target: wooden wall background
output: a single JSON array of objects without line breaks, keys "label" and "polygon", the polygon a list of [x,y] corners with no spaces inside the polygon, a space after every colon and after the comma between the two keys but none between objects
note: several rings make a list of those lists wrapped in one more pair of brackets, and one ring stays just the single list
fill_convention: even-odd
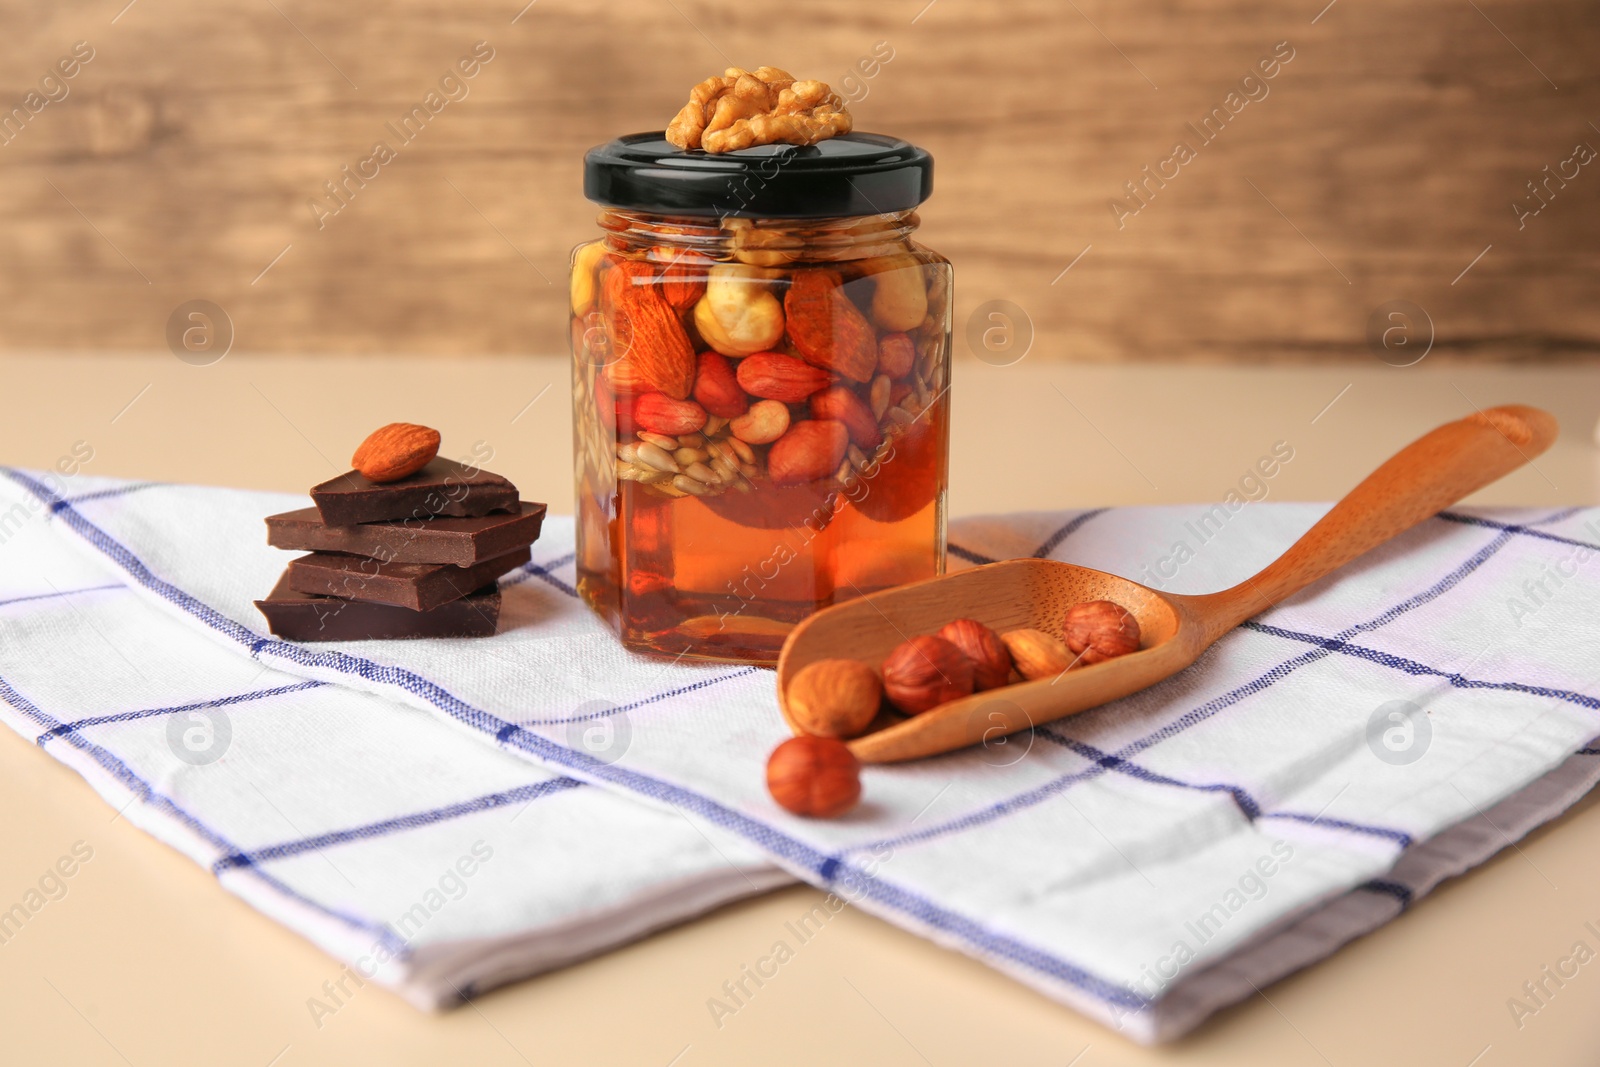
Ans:
[{"label": "wooden wall background", "polygon": [[[859,128],[897,133],[930,147],[938,162],[936,197],[923,210],[925,240],[957,262],[959,317],[989,299],[1022,306],[1037,329],[1033,360],[1369,358],[1364,327],[1374,307],[1397,297],[1421,304],[1435,322],[1435,354],[1475,359],[1593,357],[1600,349],[1600,162],[1586,166],[1521,230],[1511,204],[1582,141],[1600,150],[1600,3],[1572,0],[1256,0],[805,0],[535,0],[354,0],[338,4],[295,0],[3,0],[0,99],[8,109],[79,39],[97,55],[0,153],[0,348],[162,348],[167,315],[184,300],[210,298],[232,315],[238,350],[511,353],[562,349],[565,252],[592,232],[593,211],[580,196],[579,161],[585,147],[619,133],[664,125],[694,81],[728,64],[771,64],[837,82],[881,40],[895,52],[854,107]],[[464,101],[452,103],[320,232],[307,204],[480,39],[496,50]],[[1107,202],[1226,95],[1253,62],[1287,39],[1296,57],[1199,157],[1119,231]]]}]

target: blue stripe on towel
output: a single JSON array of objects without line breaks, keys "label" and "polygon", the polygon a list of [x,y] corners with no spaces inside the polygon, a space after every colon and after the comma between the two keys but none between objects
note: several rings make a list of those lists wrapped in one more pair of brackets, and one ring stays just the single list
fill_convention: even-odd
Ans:
[{"label": "blue stripe on towel", "polygon": [[762,668],[746,666],[725,674],[691,683],[624,704],[613,706],[607,705],[584,715],[523,721],[517,726],[539,726],[562,725],[605,718],[652,704],[676,696],[695,691],[759,672]]},{"label": "blue stripe on towel", "polygon": [[1467,678],[1460,674],[1441,670],[1404,657],[1357,645],[1339,637],[1329,638],[1293,631],[1259,622],[1245,622],[1244,627],[1263,634],[1314,645],[1321,649],[1359,658],[1412,675],[1436,677],[1445,680],[1453,687],[1463,689],[1483,689],[1518,692],[1555,699],[1574,704],[1589,710],[1600,710],[1600,699],[1572,691],[1515,682],[1496,682]]},{"label": "blue stripe on towel", "polygon": [[36,743],[43,747],[52,738],[93,726],[129,721],[217,707],[224,707],[323,686],[329,683],[313,680],[238,694],[183,705],[139,710],[89,717],[54,726],[36,738]]},{"label": "blue stripe on towel", "polygon": [[[1032,553],[1032,558],[1047,559],[1060,543],[1092,519],[1110,510],[1109,508],[1099,508],[1080,513],[1057,529]],[[947,551],[966,561],[980,565],[998,562],[997,558],[980,553],[972,549],[952,543],[947,543]]]},{"label": "blue stripe on towel", "polygon": [[1408,887],[1395,881],[1374,879],[1355,887],[1360,890],[1391,896],[1399,902],[1401,912],[1409,908],[1413,898],[1413,891]]},{"label": "blue stripe on towel", "polygon": [[127,587],[119,583],[67,590],[58,590],[50,592],[19,596],[0,601],[0,607],[18,603],[62,598],[90,592],[116,590],[126,590]]},{"label": "blue stripe on towel", "polygon": [[1078,740],[1063,736],[1046,726],[1035,728],[1036,735],[1075,752],[1109,770],[1115,770],[1148,783],[1173,786],[1196,791],[1229,794],[1246,818],[1252,821],[1261,816],[1261,807],[1244,787],[1223,783],[1193,783],[1181,780],[1150,770]]},{"label": "blue stripe on towel", "polygon": [[1259,802],[1243,787],[1229,783],[1192,783],[1150,770],[1132,762],[1102,751],[1081,741],[1058,736],[1047,727],[1036,730],[1039,735],[1062,745],[1107,768],[1147,782],[1204,792],[1229,794],[1246,818],[1253,821],[1259,818],[1278,818],[1324,826],[1398,842],[1403,847],[1409,847],[1413,840],[1410,834],[1391,828],[1284,811],[1263,811]]},{"label": "blue stripe on towel", "polygon": [[1393,841],[1402,849],[1409,847],[1415,841],[1411,835],[1403,831],[1368,825],[1328,817],[1324,815],[1314,815],[1290,812],[1273,812],[1264,814],[1263,818],[1277,818],[1317,826],[1334,828],[1358,834],[1382,837]]},{"label": "blue stripe on towel", "polygon": [[1508,524],[1485,518],[1449,512],[1441,512],[1438,517],[1451,522],[1501,530],[1506,532],[1581,548],[1600,551],[1600,545],[1594,544],[1530,528],[1534,526],[1559,521],[1579,512],[1583,508],[1569,508],[1555,515],[1538,520],[1530,524]]},{"label": "blue stripe on towel", "polygon": [[555,576],[551,572],[574,561],[576,553],[570,553],[566,555],[542,564],[536,561],[531,561],[500,580],[501,589],[513,587],[535,577],[539,578],[571,597],[579,597],[578,590]]},{"label": "blue stripe on towel", "polygon": [[127,484],[89,492],[65,498],[64,503],[75,505],[97,500],[124,496],[147,489],[168,485],[168,483],[150,481]]},{"label": "blue stripe on towel", "polygon": [[577,779],[560,777],[474,798],[457,803],[342,830],[334,831],[243,852],[235,852],[218,859],[211,867],[216,872],[239,867],[254,867],[261,863],[290,857],[354,841],[378,838],[397,832],[426,826],[520,802],[527,802],[585,785]]},{"label": "blue stripe on towel", "polygon": [[1034,558],[1047,559],[1062,542],[1086,523],[1109,510],[1108,508],[1099,508],[1083,512],[1061,526],[1034,551]]},{"label": "blue stripe on towel", "polygon": [[999,562],[996,558],[981,554],[954,543],[947,543],[947,552],[974,564],[983,565]]}]

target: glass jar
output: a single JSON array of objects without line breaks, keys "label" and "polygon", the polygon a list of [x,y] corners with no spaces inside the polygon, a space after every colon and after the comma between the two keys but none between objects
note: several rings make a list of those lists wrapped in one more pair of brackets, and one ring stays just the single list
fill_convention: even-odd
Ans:
[{"label": "glass jar", "polygon": [[586,193],[602,205],[600,239],[574,250],[571,288],[578,591],[632,649],[653,654],[771,665],[793,625],[823,606],[943,573],[949,415],[951,270],[948,261],[911,240],[931,184],[931,158],[903,141],[856,133],[803,148],[778,144],[719,156],[676,150],[656,133],[601,145],[586,158]]}]

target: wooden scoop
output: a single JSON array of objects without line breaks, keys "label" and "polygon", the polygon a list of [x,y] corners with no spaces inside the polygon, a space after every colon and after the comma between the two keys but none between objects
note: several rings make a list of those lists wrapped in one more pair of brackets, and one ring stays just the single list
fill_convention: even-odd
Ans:
[{"label": "wooden scoop", "polygon": [[1365,479],[1271,565],[1233,588],[1201,596],[1163,594],[1121,577],[1061,562],[1033,559],[1004,561],[879,592],[818,612],[799,625],[785,642],[776,670],[781,703],[791,728],[800,733],[783,700],[791,677],[808,663],[824,658],[851,658],[878,667],[895,646],[914,635],[933,633],[953,618],[974,618],[1000,632],[1030,626],[1061,637],[1065,613],[1074,603],[1105,598],[1123,606],[1137,618],[1143,639],[1139,651],[1055,676],[977,693],[885,727],[849,742],[858,759],[871,763],[902,761],[947,752],[1090,709],[1157,683],[1190,665],[1221,635],[1352,560],[1520,466],[1547,449],[1558,433],[1556,418],[1536,408],[1514,405],[1489,409],[1434,429],[1402,450]]}]

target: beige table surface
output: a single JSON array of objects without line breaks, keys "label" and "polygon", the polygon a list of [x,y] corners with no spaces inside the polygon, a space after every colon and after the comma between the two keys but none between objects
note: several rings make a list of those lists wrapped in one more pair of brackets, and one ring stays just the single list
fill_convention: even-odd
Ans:
[{"label": "beige table surface", "polygon": [[[95,856],[51,905],[0,950],[0,1063],[138,1064],[640,1064],[1031,1064],[1423,1065],[1594,1064],[1600,1057],[1600,963],[1587,966],[1519,1029],[1506,1002],[1582,939],[1600,948],[1583,923],[1600,920],[1600,813],[1591,800],[1373,934],[1223,1014],[1177,1045],[1145,1050],[975,963],[850,909],[720,1030],[704,1006],[723,981],[761,953],[818,895],[804,887],[771,893],[569,969],[520,983],[446,1015],[426,1016],[370,985],[317,1029],[305,1001],[340,970],[332,959],[222,891],[210,875],[117,817],[79,778],[9,731],[0,731],[0,901],[16,899],[76,840],[91,843]],[[1515,400],[1544,405],[1562,418],[1566,436],[1543,458],[1475,498],[1475,503],[1574,504],[1600,501],[1600,455],[1591,438],[1600,408],[1598,368],[1474,370],[1426,362],[1403,370],[1377,364],[1326,369],[1085,368],[1029,362],[1002,369],[964,361],[956,373],[951,513],[1219,499],[1276,440],[1292,443],[1296,455],[1271,484],[1273,500],[1331,500],[1406,439],[1473,408]],[[0,359],[6,404],[0,422],[0,462],[46,467],[82,440],[95,449],[87,473],[301,491],[345,457],[368,428],[400,418],[441,428],[449,449],[485,439],[497,452],[492,465],[559,512],[572,509],[565,363],[554,358],[441,360],[231,356],[207,368],[161,356],[17,356]]]}]

